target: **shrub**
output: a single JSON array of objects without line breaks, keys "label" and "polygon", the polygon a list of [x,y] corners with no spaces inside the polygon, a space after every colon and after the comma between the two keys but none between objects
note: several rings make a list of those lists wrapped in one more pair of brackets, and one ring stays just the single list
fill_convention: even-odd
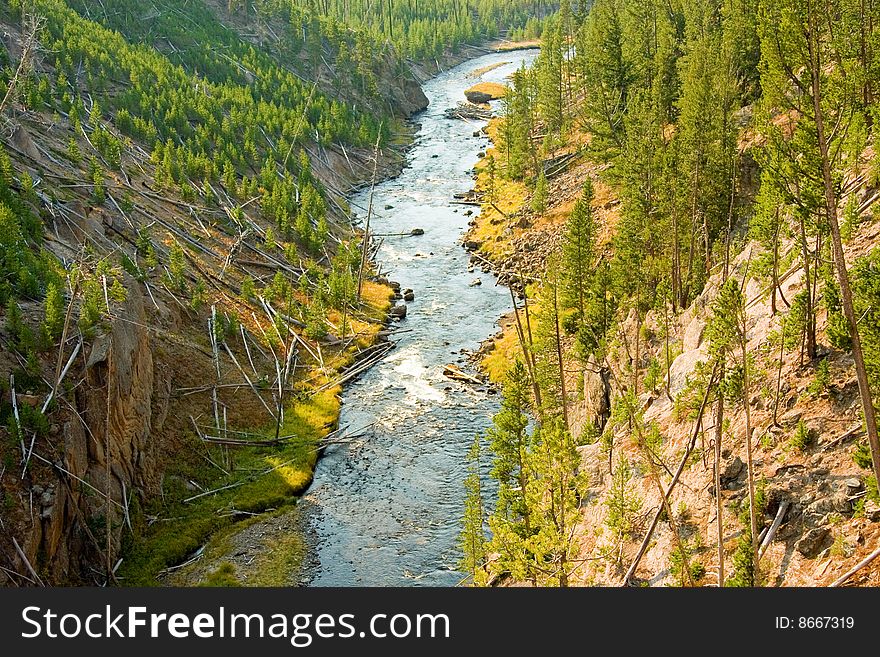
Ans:
[{"label": "shrub", "polygon": [[830,387],[830,370],[827,358],[823,358],[817,365],[813,381],[807,386],[807,393],[813,397],[817,397],[822,393],[827,391]]},{"label": "shrub", "polygon": [[807,426],[802,418],[798,423],[792,436],[789,441],[789,446],[794,449],[803,452],[812,441],[812,431]]}]

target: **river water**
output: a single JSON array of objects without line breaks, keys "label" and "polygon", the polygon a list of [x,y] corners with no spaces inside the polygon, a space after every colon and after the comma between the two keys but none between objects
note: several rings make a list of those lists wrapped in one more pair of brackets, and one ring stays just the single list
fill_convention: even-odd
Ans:
[{"label": "river water", "polygon": [[[344,392],[340,423],[353,429],[373,425],[361,441],[330,447],[319,462],[303,508],[315,545],[317,565],[311,576],[312,586],[452,586],[461,581],[456,544],[463,507],[466,453],[476,434],[485,431],[498,407],[498,395],[444,378],[443,366],[463,358],[462,350],[472,350],[497,329],[496,319],[511,309],[508,291],[489,274],[467,271],[469,257],[459,242],[468,225],[467,206],[452,204],[453,194],[472,188],[471,171],[489,140],[472,134],[485,124],[444,118],[443,111],[464,99],[463,91],[479,80],[501,82],[523,63],[530,64],[538,51],[526,50],[480,56],[438,76],[423,85],[430,106],[415,119],[422,125],[408,156],[409,166],[398,176],[375,187],[371,233],[407,233],[416,226],[426,232],[419,237],[385,237],[377,258],[385,274],[416,293],[395,337],[399,345]],[[505,64],[475,78],[471,72],[500,62]],[[360,207],[368,206],[368,189],[352,199]],[[479,276],[482,286],[469,285]]]}]

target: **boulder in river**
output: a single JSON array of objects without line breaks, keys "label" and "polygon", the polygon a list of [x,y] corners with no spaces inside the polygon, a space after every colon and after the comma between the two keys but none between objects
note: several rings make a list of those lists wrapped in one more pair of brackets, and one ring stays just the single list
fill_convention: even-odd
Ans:
[{"label": "boulder in river", "polygon": [[475,278],[469,285],[470,287],[479,286],[482,284],[481,279],[479,278]]},{"label": "boulder in river", "polygon": [[501,98],[505,95],[507,88],[505,85],[492,82],[481,82],[465,90],[465,96],[471,103],[480,104]]},{"label": "boulder in river", "polygon": [[411,289],[406,289],[403,293],[403,297],[404,301],[409,302],[413,301],[414,299],[414,291]]},{"label": "boulder in river", "polygon": [[392,318],[401,319],[405,318],[407,314],[407,306],[404,304],[400,304],[392,307],[389,313]]},{"label": "boulder in river", "polygon": [[424,229],[420,228],[413,228],[410,232],[411,237],[412,236],[419,236],[424,235]]}]

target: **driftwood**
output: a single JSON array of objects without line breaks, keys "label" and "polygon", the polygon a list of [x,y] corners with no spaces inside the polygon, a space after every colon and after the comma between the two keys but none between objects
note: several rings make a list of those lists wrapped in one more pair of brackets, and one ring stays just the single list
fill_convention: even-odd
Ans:
[{"label": "driftwood", "polygon": [[444,116],[449,119],[473,120],[482,121],[487,121],[495,115],[491,109],[486,109],[469,102],[461,102],[456,107],[448,108],[444,111]]},{"label": "driftwood", "polygon": [[343,371],[339,377],[319,387],[316,391],[316,393],[341,385],[357,377],[377,363],[391,350],[397,345],[393,342],[387,342],[374,345],[375,350],[366,357]]},{"label": "driftwood", "polygon": [[449,378],[458,381],[480,385],[482,385],[483,381],[462,371],[459,367],[453,364],[444,365],[443,374]]}]

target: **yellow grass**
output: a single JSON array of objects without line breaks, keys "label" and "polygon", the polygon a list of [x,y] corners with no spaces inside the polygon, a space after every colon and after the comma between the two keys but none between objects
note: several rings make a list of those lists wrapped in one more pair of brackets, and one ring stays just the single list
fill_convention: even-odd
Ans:
[{"label": "yellow grass", "polygon": [[494,82],[479,82],[466,90],[465,94],[473,92],[478,92],[486,94],[490,96],[490,99],[495,100],[504,97],[507,91],[507,87],[502,84]]},{"label": "yellow grass", "polygon": [[510,63],[506,61],[504,62],[499,62],[481,67],[474,70],[469,73],[469,77],[478,78],[487,73],[500,67]]},{"label": "yellow grass", "polygon": [[[490,147],[477,165],[476,190],[485,191],[489,188],[489,176],[487,171],[488,157],[494,157],[496,164],[494,208],[488,200],[483,202],[480,215],[476,219],[476,224],[469,233],[474,239],[482,244],[479,250],[489,258],[502,257],[506,240],[502,238],[511,221],[501,214],[510,216],[522,208],[529,197],[529,191],[526,185],[520,181],[507,180],[500,175],[504,165],[503,155],[495,147]],[[496,143],[500,120],[496,118],[490,121],[487,127],[488,136],[492,142]]]},{"label": "yellow grass", "polygon": [[522,360],[522,352],[514,323],[504,328],[502,336],[494,342],[494,349],[487,354],[480,363],[480,367],[487,375],[492,382],[498,385],[502,384],[509,368],[513,361],[518,357]]},{"label": "yellow grass", "polygon": [[504,52],[521,49],[540,47],[541,43],[540,39],[531,39],[533,40],[511,41],[505,41],[495,46],[494,50],[497,52]]}]

